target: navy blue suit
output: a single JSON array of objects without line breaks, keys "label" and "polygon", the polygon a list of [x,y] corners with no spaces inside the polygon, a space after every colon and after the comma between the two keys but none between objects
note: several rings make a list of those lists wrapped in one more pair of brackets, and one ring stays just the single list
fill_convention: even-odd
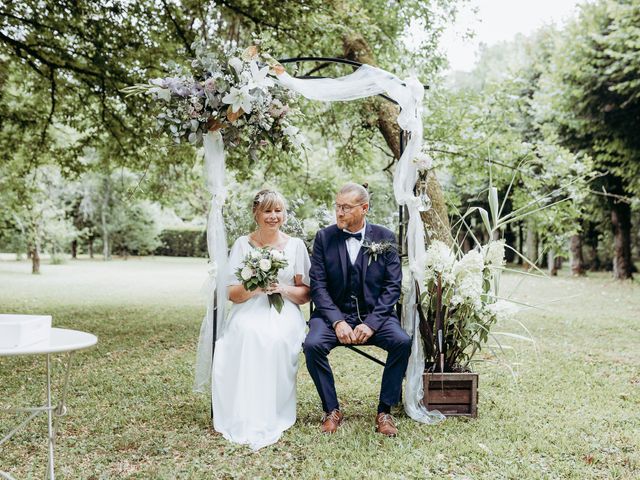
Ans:
[{"label": "navy blue suit", "polygon": [[[369,255],[363,245],[353,265],[350,260],[343,233],[335,224],[318,232],[315,239],[310,271],[311,295],[315,308],[309,323],[309,332],[304,343],[307,367],[319,393],[324,412],[339,408],[333,376],[327,357],[330,351],[339,343],[332,324],[343,319],[353,328],[363,322],[375,332],[366,344],[379,346],[388,352],[386,364],[383,374],[380,395],[380,402],[391,407],[400,401],[402,381],[407,365],[411,347],[411,339],[402,328],[395,312],[395,306],[399,299],[401,291],[402,271],[397,248],[379,255],[369,263]],[[368,223],[365,232],[365,242],[388,242],[396,244],[395,234],[386,228]]]}]

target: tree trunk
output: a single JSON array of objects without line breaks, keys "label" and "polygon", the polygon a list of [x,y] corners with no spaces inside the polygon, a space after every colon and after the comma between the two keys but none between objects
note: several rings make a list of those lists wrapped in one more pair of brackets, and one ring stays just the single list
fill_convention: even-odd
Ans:
[{"label": "tree trunk", "polygon": [[[507,245],[514,249],[516,248],[516,236],[512,228],[511,222],[506,225],[504,236],[506,246]],[[515,259],[515,254],[512,249],[508,248],[505,251],[505,259],[507,263],[513,263]]]},{"label": "tree trunk", "polygon": [[109,234],[108,227],[106,219],[106,213],[108,209],[110,193],[110,180],[108,176],[105,176],[104,183],[105,190],[104,193],[103,202],[101,210],[101,226],[102,230],[103,250],[103,258],[105,261],[109,260],[111,256],[110,253]]},{"label": "tree trunk", "polygon": [[614,236],[614,244],[613,267],[614,278],[622,280],[627,279],[632,279],[632,272],[633,268],[631,258],[631,209],[629,203],[613,201],[611,205],[611,219]]},{"label": "tree trunk", "polygon": [[599,271],[601,268],[601,262],[599,258],[597,248],[598,250],[599,234],[596,225],[592,222],[588,222],[584,237],[584,243],[587,248],[589,260],[589,271]]},{"label": "tree trunk", "polygon": [[570,239],[570,263],[571,271],[572,275],[577,276],[581,276],[585,275],[584,260],[583,256],[582,241],[582,236],[579,234],[574,234]]},{"label": "tree trunk", "polygon": [[551,276],[557,276],[558,272],[558,265],[556,261],[555,251],[551,250],[547,253],[547,260],[548,274]]},{"label": "tree trunk", "polygon": [[[430,171],[427,176],[426,181],[427,193],[432,203],[431,208],[425,212],[421,212],[421,216],[424,223],[427,237],[432,240],[440,240],[451,246],[453,241],[451,234],[447,208],[441,187],[434,173]],[[400,128],[397,122],[399,107],[383,99],[376,98],[369,104],[377,116],[377,125],[397,161],[400,157]],[[344,57],[365,64],[378,66],[371,49],[365,39],[360,34],[347,34],[343,39]]]},{"label": "tree trunk", "polygon": [[562,269],[563,261],[563,257],[561,256],[556,256],[554,260],[556,272]]},{"label": "tree trunk", "polygon": [[32,274],[40,274],[40,263],[39,248],[37,242],[33,244],[32,244],[30,249],[29,252],[31,257],[32,263]]},{"label": "tree trunk", "polygon": [[[518,222],[518,251],[521,255],[524,254],[524,234],[522,222],[520,222],[522,221]],[[516,259],[516,263],[519,265],[523,265],[523,260],[521,256],[519,254]]]},{"label": "tree trunk", "polygon": [[77,259],[77,252],[78,242],[77,240],[73,240],[71,243],[71,258],[73,259]]},{"label": "tree trunk", "polygon": [[[534,264],[534,265],[538,263],[538,238],[534,223],[531,221],[527,221],[526,242],[526,255],[530,262]],[[525,268],[531,268],[531,265],[526,265]]]},{"label": "tree trunk", "polygon": [[94,236],[92,235],[88,240],[88,251],[90,259],[93,259],[94,257],[94,251],[93,247],[94,243]]}]

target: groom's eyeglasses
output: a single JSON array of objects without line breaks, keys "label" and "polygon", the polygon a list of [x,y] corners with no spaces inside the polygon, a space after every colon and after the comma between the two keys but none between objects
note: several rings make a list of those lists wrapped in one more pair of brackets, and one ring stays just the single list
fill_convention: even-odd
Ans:
[{"label": "groom's eyeglasses", "polygon": [[364,205],[364,203],[356,204],[358,205],[350,205],[346,204],[342,205],[340,204],[334,203],[334,207],[337,212],[342,211],[342,212],[347,214],[351,212],[356,207]]}]

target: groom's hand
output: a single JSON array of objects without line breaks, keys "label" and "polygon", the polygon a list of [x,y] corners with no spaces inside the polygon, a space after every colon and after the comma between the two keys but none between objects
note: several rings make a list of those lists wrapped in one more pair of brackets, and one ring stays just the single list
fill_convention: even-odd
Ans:
[{"label": "groom's hand", "polygon": [[353,329],[349,326],[347,322],[343,320],[339,322],[335,325],[335,329],[336,335],[341,344],[350,344],[355,343],[356,339]]},{"label": "groom's hand", "polygon": [[368,325],[364,324],[360,324],[355,327],[354,332],[356,341],[354,342],[357,344],[361,344],[365,343],[370,339],[374,332]]}]

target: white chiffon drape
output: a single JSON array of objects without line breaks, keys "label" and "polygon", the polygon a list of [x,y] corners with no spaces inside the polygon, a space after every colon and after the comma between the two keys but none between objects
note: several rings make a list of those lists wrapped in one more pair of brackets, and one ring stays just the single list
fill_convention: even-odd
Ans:
[{"label": "white chiffon drape", "polygon": [[[305,322],[299,306],[285,298],[281,313],[270,307],[266,294],[261,294],[231,307],[224,332],[216,342],[212,384],[214,429],[222,434],[229,441],[247,445],[256,450],[276,442],[285,430],[292,426],[296,419],[296,379],[299,355],[305,334]],[[294,285],[294,275],[301,275],[304,283],[308,285],[310,261],[305,245],[300,239],[290,238],[284,250],[289,265],[279,272],[278,279],[281,284]],[[236,241],[229,255],[227,285],[240,284],[233,274],[252,247],[247,237],[243,236]]]}]

